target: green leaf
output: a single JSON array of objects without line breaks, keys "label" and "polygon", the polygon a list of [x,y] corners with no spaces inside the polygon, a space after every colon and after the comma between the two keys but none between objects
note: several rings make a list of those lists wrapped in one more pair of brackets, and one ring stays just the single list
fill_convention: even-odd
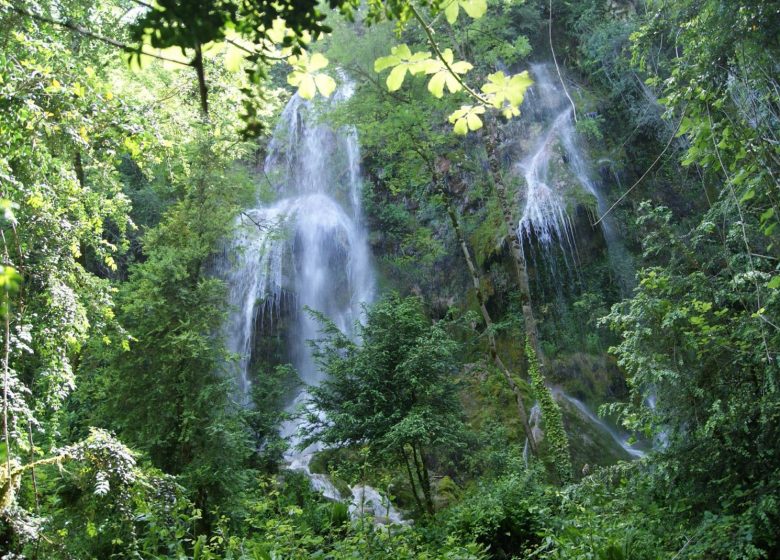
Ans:
[{"label": "green leaf", "polygon": [[307,70],[311,73],[325,68],[328,64],[327,58],[320,53],[314,53],[311,57],[307,66]]},{"label": "green leaf", "polygon": [[428,86],[429,91],[437,98],[441,98],[443,95],[444,85],[452,93],[462,90],[462,86],[458,80],[447,67],[448,64],[455,74],[464,74],[473,68],[471,64],[465,61],[454,62],[454,56],[451,49],[445,49],[442,53],[443,61],[437,58],[434,58],[424,61],[424,71],[428,74],[433,74]]},{"label": "green leaf", "polygon": [[335,80],[331,77],[325,74],[318,74],[314,76],[314,80],[318,91],[325,97],[330,97],[337,88],[337,84]]},{"label": "green leaf", "polygon": [[500,109],[506,103],[513,107],[517,108],[523,102],[525,93],[528,88],[534,83],[527,71],[525,71],[510,78],[502,72],[497,72],[489,75],[487,83],[482,86],[482,91],[489,95],[491,103],[494,107]]},{"label": "green leaf", "polygon": [[459,13],[459,9],[462,8],[472,19],[479,19],[487,12],[487,0],[453,0],[444,7],[444,13],[447,20],[451,25],[457,20]]},{"label": "green leaf", "polygon": [[244,51],[243,51],[232,43],[227,43],[224,58],[224,64],[226,69],[230,72],[236,72],[240,69],[244,59]]},{"label": "green leaf", "polygon": [[449,120],[454,126],[454,132],[459,135],[465,135],[469,130],[474,131],[479,129],[484,125],[478,116],[485,113],[485,107],[480,105],[476,106],[464,105],[449,116]]},{"label": "green leaf", "polygon": [[426,74],[433,74],[428,84],[428,90],[436,97],[440,99],[444,94],[444,86],[446,85],[451,94],[461,90],[462,86],[458,80],[447,67],[447,65],[457,74],[464,74],[473,68],[471,64],[462,60],[454,62],[455,57],[452,53],[452,49],[445,49],[442,55],[443,61],[436,58],[432,58],[423,62]]},{"label": "green leaf", "polygon": [[336,89],[336,83],[334,79],[326,74],[319,72],[328,65],[328,59],[319,53],[314,53],[311,57],[304,51],[301,55],[290,57],[289,61],[294,70],[287,76],[287,81],[290,85],[298,87],[298,93],[302,99],[312,99],[318,92],[325,97],[329,97]]},{"label": "green leaf", "polygon": [[776,289],[780,288],[780,275],[776,275],[767,283],[767,287],[771,289]]},{"label": "green leaf", "polygon": [[458,0],[452,0],[445,6],[444,10],[445,16],[448,22],[452,25],[457,20],[459,9],[459,4]]},{"label": "green leaf", "polygon": [[392,48],[390,55],[376,59],[374,65],[374,70],[378,73],[388,68],[393,68],[386,81],[389,91],[395,91],[399,89],[403,83],[407,72],[413,75],[418,73],[424,71],[430,62],[430,53],[424,52],[412,53],[407,45],[401,44]]},{"label": "green leaf", "polygon": [[395,91],[399,89],[403,83],[406,74],[407,68],[405,65],[399,65],[394,67],[386,79],[386,83],[389,91]]},{"label": "green leaf", "polygon": [[375,60],[374,65],[374,70],[376,74],[387,68],[395,66],[401,62],[401,59],[397,56],[392,54],[387,56],[381,57]]},{"label": "green leaf", "polygon": [[428,86],[428,90],[437,98],[442,98],[446,79],[446,74],[439,72],[434,75],[429,82]]},{"label": "green leaf", "polygon": [[469,130],[475,131],[481,128],[483,124],[481,120],[474,112],[469,112],[466,117]]},{"label": "green leaf", "polygon": [[460,2],[461,5],[466,12],[471,18],[476,19],[483,17],[487,10],[487,0],[466,0]]},{"label": "green leaf", "polygon": [[754,189],[750,189],[741,197],[740,202],[746,202],[754,198],[756,194]]}]

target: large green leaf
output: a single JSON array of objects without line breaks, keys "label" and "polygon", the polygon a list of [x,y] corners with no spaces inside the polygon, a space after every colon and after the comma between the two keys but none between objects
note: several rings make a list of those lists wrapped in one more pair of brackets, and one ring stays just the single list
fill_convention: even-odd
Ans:
[{"label": "large green leaf", "polygon": [[413,53],[405,43],[392,48],[390,55],[376,59],[374,65],[374,70],[378,73],[388,68],[392,69],[386,80],[387,87],[391,91],[396,91],[401,87],[407,73],[414,75],[424,71],[430,59],[430,52],[421,52]]},{"label": "large green leaf", "polygon": [[[454,74],[464,74],[474,67],[468,62],[464,61],[454,62],[454,56],[451,49],[446,49],[442,54],[443,61],[437,58],[433,58],[426,62],[425,71],[428,74],[433,74],[428,86],[429,91],[437,98],[442,98],[445,85],[450,92],[454,93],[462,89],[461,84]],[[452,72],[447,68],[447,64],[452,70]]]},{"label": "large green leaf", "polygon": [[487,0],[451,0],[444,8],[445,17],[450,24],[455,23],[458,17],[460,8],[462,8],[472,19],[479,19],[487,12]]},{"label": "large green leaf", "polygon": [[501,71],[488,75],[488,82],[481,87],[482,91],[488,95],[491,103],[494,107],[500,109],[507,103],[512,107],[517,108],[523,101],[526,90],[534,83],[527,71],[515,75],[510,78]]}]

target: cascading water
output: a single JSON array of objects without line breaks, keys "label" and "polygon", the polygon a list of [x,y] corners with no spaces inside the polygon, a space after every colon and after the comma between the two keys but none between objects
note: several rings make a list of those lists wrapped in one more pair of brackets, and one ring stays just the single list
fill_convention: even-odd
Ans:
[{"label": "cascading water", "polygon": [[[289,355],[304,385],[287,409],[292,412],[308,400],[307,387],[322,382],[323,372],[317,367],[307,341],[318,337],[319,325],[306,308],[322,313],[345,333],[351,334],[356,321],[360,320],[363,305],[373,299],[375,285],[366,231],[362,224],[359,159],[359,148],[355,130],[348,128],[336,130],[318,122],[316,112],[310,104],[295,95],[283,111],[269,148],[263,172],[279,198],[270,204],[260,203],[240,216],[241,224],[231,243],[226,247],[218,267],[229,286],[230,315],[224,329],[228,349],[239,357],[233,366],[239,401],[251,407],[250,367],[254,342],[258,329],[272,330],[284,313],[292,323],[292,332],[288,337]],[[310,473],[309,462],[320,447],[316,444],[302,450],[297,449],[304,420],[297,418],[282,424],[280,434],[290,440],[290,447],[284,457],[289,469],[305,472],[315,488],[331,499],[342,499],[341,494],[326,476]],[[353,489],[353,512],[373,511],[375,516],[399,523],[402,517],[375,490],[360,486]],[[336,101],[352,94],[348,85],[337,94]]]},{"label": "cascading water", "polygon": [[[576,230],[568,208],[574,206],[577,200],[577,190],[594,196],[599,216],[603,216],[600,225],[607,248],[611,267],[622,293],[627,295],[634,286],[634,273],[630,256],[609,216],[605,216],[608,209],[608,202],[590,175],[585,155],[577,143],[571,107],[558,82],[546,64],[532,65],[531,71],[536,84],[530,89],[524,107],[526,120],[541,125],[535,136],[531,126],[522,132],[535,138],[530,153],[517,164],[517,170],[524,178],[525,190],[521,216],[517,229],[525,259],[529,258],[537,272],[540,266],[545,266],[553,280],[555,290],[560,294],[561,286],[578,278],[580,262]],[[621,434],[591,412],[584,403],[566,394],[561,389],[554,389],[556,400],[569,402],[579,415],[604,432],[632,458],[642,457],[644,453],[628,443],[629,438]],[[531,425],[538,432],[541,412],[537,404],[532,410]],[[563,260],[566,274],[560,269],[556,255]]]},{"label": "cascading water", "polygon": [[580,414],[590,422],[600,428],[610,436],[614,442],[633,458],[640,458],[645,456],[645,452],[631,444],[629,437],[621,434],[589,410],[587,406],[581,401],[568,395],[562,391],[558,390],[555,395],[558,400],[566,400],[578,410]]},{"label": "cascading water", "polygon": [[[532,65],[532,73],[535,83],[529,92],[524,107],[542,127],[536,146],[517,166],[525,181],[525,198],[522,215],[517,230],[523,246],[539,246],[544,253],[545,264],[550,267],[554,278],[560,278],[560,271],[556,270],[552,251],[557,248],[567,267],[576,272],[579,265],[579,258],[573,221],[566,207],[578,188],[595,197],[599,216],[606,216],[599,223],[608,249],[610,263],[622,293],[627,294],[633,288],[633,268],[630,255],[622,243],[619,234],[609,216],[605,215],[609,207],[606,198],[591,178],[586,158],[577,143],[571,108],[558,83],[553,77],[547,64]],[[554,156],[559,156],[566,169],[561,169],[559,165],[550,166]]]}]

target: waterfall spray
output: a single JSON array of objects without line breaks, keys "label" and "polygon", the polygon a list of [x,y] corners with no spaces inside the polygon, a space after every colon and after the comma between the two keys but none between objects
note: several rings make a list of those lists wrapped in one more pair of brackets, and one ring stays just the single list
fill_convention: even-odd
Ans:
[{"label": "waterfall spray", "polygon": [[[288,337],[288,352],[304,384],[288,407],[288,412],[294,412],[306,403],[309,397],[307,387],[321,383],[324,375],[314,360],[307,342],[319,336],[319,323],[304,309],[309,308],[326,316],[343,332],[351,337],[355,323],[361,319],[362,307],[374,299],[375,282],[366,230],[362,222],[359,144],[354,128],[333,129],[320,122],[313,106],[295,95],[284,109],[271,141],[263,171],[277,197],[275,203],[259,203],[241,216],[238,232],[224,250],[219,266],[229,286],[230,314],[224,328],[227,348],[238,356],[232,374],[236,380],[237,398],[244,405],[251,406],[251,370],[253,344],[259,328],[273,330],[283,313],[283,303],[291,317],[294,332]],[[344,498],[327,476],[310,472],[309,464],[314,454],[322,448],[317,443],[299,451],[300,433],[306,429],[304,420],[297,415],[281,425],[280,434],[290,441],[290,447],[283,457],[289,469],[305,472],[314,488],[330,499]],[[369,511],[391,522],[401,522],[401,517],[379,493],[365,485],[352,488],[352,511],[357,514]],[[351,86],[348,82],[335,97],[336,102],[351,95]]]}]

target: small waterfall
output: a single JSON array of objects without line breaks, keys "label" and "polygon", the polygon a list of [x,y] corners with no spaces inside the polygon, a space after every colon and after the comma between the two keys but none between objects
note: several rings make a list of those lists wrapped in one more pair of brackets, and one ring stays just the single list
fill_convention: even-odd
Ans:
[{"label": "small waterfall", "polygon": [[[552,282],[552,287],[560,297],[564,286],[576,284],[580,279],[580,255],[578,245],[578,233],[572,213],[582,201],[582,194],[591,195],[594,203],[592,222],[607,212],[609,205],[599,186],[591,177],[587,156],[578,144],[570,104],[548,65],[536,64],[531,67],[534,83],[524,103],[525,122],[517,133],[518,138],[530,139],[530,143],[523,146],[526,155],[516,164],[516,172],[523,177],[525,188],[521,217],[516,230],[526,261],[534,271],[537,283]],[[622,294],[629,294],[634,284],[634,274],[632,261],[611,218],[607,215],[600,223],[612,271]],[[632,458],[642,457],[644,452],[628,443],[629,439],[590,411],[584,403],[556,389],[556,399],[570,404],[567,414],[576,414],[607,435]],[[536,437],[543,438],[541,411],[537,403],[531,410],[530,422]],[[545,270],[548,276],[544,280],[541,275]]]},{"label": "small waterfall", "polygon": [[520,164],[526,184],[525,201],[522,216],[518,225],[518,234],[521,239],[521,247],[529,246],[533,248],[535,240],[544,252],[542,257],[552,273],[554,278],[558,278],[560,274],[556,267],[556,262],[551,253],[553,247],[557,245],[569,271],[577,271],[579,266],[576,242],[571,218],[567,211],[563,194],[560,190],[566,186],[551,182],[549,166],[556,142],[570,125],[570,109],[560,113],[545,132],[533,153]]},{"label": "small waterfall", "polygon": [[629,437],[619,433],[613,428],[597,416],[581,401],[568,395],[564,392],[560,390],[556,390],[555,395],[558,400],[565,400],[575,407],[583,417],[593,424],[597,426],[602,430],[610,435],[614,442],[633,458],[641,458],[645,456],[645,452],[637,448],[629,442]]},{"label": "small waterfall", "polygon": [[[307,403],[309,395],[306,387],[320,383],[324,375],[315,362],[307,341],[319,337],[319,323],[306,312],[306,308],[322,313],[350,336],[355,323],[361,319],[362,306],[374,299],[375,282],[366,230],[362,223],[359,143],[353,128],[335,130],[321,123],[315,108],[295,95],[283,112],[270,144],[263,171],[277,197],[276,202],[262,203],[242,213],[237,233],[223,251],[217,267],[229,287],[230,314],[224,327],[227,349],[238,356],[232,374],[237,382],[237,399],[246,406],[251,406],[251,367],[254,342],[259,331],[273,331],[282,320],[289,321],[288,351],[304,385],[287,408],[291,413]],[[290,447],[284,457],[289,469],[306,473],[314,488],[330,499],[344,498],[327,476],[311,473],[309,466],[312,456],[322,448],[317,443],[301,451],[297,449],[301,432],[306,430],[303,419],[297,417],[281,425],[280,434],[290,440]],[[354,487],[353,492],[353,512],[363,511],[369,494],[373,503],[382,503],[377,492],[369,487]],[[382,516],[394,523],[402,518],[385,500]],[[335,97],[336,102],[352,94],[348,83]]]},{"label": "small waterfall", "polygon": [[[561,271],[557,270],[553,250],[561,256],[568,271],[574,276],[578,275],[579,257],[574,226],[568,208],[575,199],[578,188],[594,197],[599,216],[603,216],[609,208],[606,198],[591,177],[586,158],[576,139],[571,107],[547,65],[537,64],[531,67],[535,82],[526,101],[526,110],[536,122],[543,126],[537,136],[537,142],[530,154],[516,165],[525,180],[525,200],[517,231],[523,246],[539,246],[543,253],[541,257],[555,279],[562,283]],[[600,223],[607,246],[611,266],[623,293],[629,293],[634,283],[632,261],[611,219],[608,215]],[[538,265],[535,254],[531,254],[531,261]]]}]

